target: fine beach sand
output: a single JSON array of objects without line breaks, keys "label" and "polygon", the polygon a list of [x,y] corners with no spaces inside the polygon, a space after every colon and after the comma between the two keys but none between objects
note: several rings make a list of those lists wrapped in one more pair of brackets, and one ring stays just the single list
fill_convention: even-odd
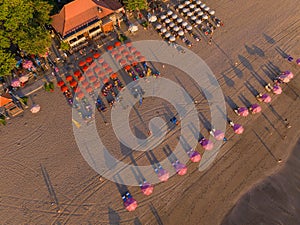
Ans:
[{"label": "fine beach sand", "polygon": [[[0,224],[146,224],[183,225],[187,224],[208,225],[231,225],[284,224],[299,225],[299,189],[298,185],[300,121],[299,91],[300,83],[299,74],[300,68],[287,62],[282,56],[284,52],[300,58],[300,7],[296,0],[274,1],[211,0],[206,2],[225,23],[226,27],[216,30],[212,46],[207,45],[205,41],[198,43],[192,48],[210,67],[221,85],[224,95],[240,106],[244,105],[243,96],[250,102],[255,103],[255,98],[247,87],[252,86],[260,92],[265,91],[260,81],[271,82],[271,78],[277,70],[291,70],[296,76],[288,85],[284,85],[283,95],[274,97],[270,106],[262,103],[262,114],[243,118],[237,117],[227,103],[228,116],[245,127],[244,134],[237,136],[228,126],[226,134],[229,140],[222,148],[216,160],[208,170],[199,173],[196,164],[188,164],[188,174],[182,177],[174,176],[168,182],[156,185],[153,194],[148,197],[142,195],[138,187],[127,187],[140,204],[135,212],[130,213],[124,210],[117,186],[113,182],[102,179],[83,159],[74,139],[71,116],[71,109],[58,89],[53,93],[46,93],[42,90],[37,92],[32,96],[32,100],[41,106],[41,112],[32,115],[28,109],[23,115],[9,121],[6,127],[0,126],[1,139],[0,144],[1,167],[0,174]],[[173,67],[155,64],[164,77],[179,83],[188,90],[189,94],[200,102],[205,102],[196,108],[209,120],[209,108],[192,81]],[[105,126],[100,115],[96,113],[97,129],[107,147],[112,150],[113,155],[120,159],[129,154],[131,150],[123,148],[115,139],[111,125]],[[143,105],[137,108],[145,123],[155,116],[164,116],[167,112],[168,104],[157,100],[145,99]],[[147,131],[139,116],[132,112],[130,123],[134,132],[143,137]],[[156,32],[142,30],[135,35],[130,37],[133,41],[147,39],[160,39]],[[164,144],[173,147],[178,141],[179,132],[177,127]],[[153,151],[159,159],[167,157],[162,151],[163,145]],[[282,120],[287,118],[292,127],[288,130]],[[202,123],[201,134],[208,135]],[[144,156],[139,163],[149,164]],[[109,111],[103,115],[109,120],[110,115]],[[130,162],[130,157],[125,157],[124,162]],[[198,145],[197,150],[204,153]],[[277,163],[278,159],[282,159],[282,163]]]}]

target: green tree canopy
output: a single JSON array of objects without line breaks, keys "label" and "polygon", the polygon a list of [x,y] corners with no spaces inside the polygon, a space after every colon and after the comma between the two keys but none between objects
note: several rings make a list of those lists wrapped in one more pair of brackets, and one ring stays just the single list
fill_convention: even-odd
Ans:
[{"label": "green tree canopy", "polygon": [[148,8],[146,0],[124,0],[123,2],[127,10],[143,10]]},{"label": "green tree canopy", "polygon": [[[47,48],[51,43],[51,38],[49,32],[44,27],[44,25],[50,22],[50,18],[49,14],[52,7],[46,2],[42,0],[0,0],[0,71],[0,76],[8,75],[15,65],[14,54],[11,50],[10,46],[13,44],[30,54],[44,54]],[[14,60],[14,64],[12,64],[12,60]]]}]

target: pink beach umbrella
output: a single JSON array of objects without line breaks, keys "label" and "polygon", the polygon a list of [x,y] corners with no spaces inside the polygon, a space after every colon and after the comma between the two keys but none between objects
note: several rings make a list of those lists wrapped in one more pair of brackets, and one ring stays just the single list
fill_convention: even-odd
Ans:
[{"label": "pink beach umbrella", "polygon": [[300,58],[296,60],[297,65],[300,65]]},{"label": "pink beach umbrella", "polygon": [[289,78],[287,79],[293,79],[294,75],[291,71],[285,71],[284,74],[285,75]]},{"label": "pink beach umbrella", "polygon": [[124,204],[124,205],[126,209],[126,210],[130,211],[130,212],[135,210],[136,209],[138,205],[136,200],[133,198],[128,198]]},{"label": "pink beach umbrella", "polygon": [[225,133],[223,131],[219,130],[215,130],[213,133],[213,137],[214,136],[216,140],[223,140],[225,136]]},{"label": "pink beach umbrella", "polygon": [[201,160],[201,156],[200,153],[199,153],[196,151],[192,149],[188,154],[189,157],[192,162],[196,162],[195,163],[200,161]]},{"label": "pink beach umbrella", "polygon": [[150,183],[146,182],[145,181],[141,187],[141,191],[142,191],[144,195],[148,196],[152,194],[154,189],[154,188]]},{"label": "pink beach umbrella", "polygon": [[238,124],[234,124],[233,127],[234,132],[237,134],[242,134],[244,131],[244,127],[243,129],[242,125]]},{"label": "pink beach umbrella", "polygon": [[239,116],[243,116],[244,117],[248,116],[249,113],[247,108],[245,107],[242,107],[238,108],[237,112]]},{"label": "pink beach umbrella", "polygon": [[186,165],[179,162],[178,162],[176,163],[175,163],[174,167],[176,171],[177,174],[181,176],[185,175],[187,172],[187,167]]},{"label": "pink beach umbrella", "polygon": [[16,78],[12,80],[11,85],[13,87],[20,87],[20,83],[21,84],[19,79],[17,78]]},{"label": "pink beach umbrella", "polygon": [[158,172],[158,177],[160,181],[165,182],[169,179],[169,172],[161,168],[160,168]]},{"label": "pink beach umbrella", "polygon": [[274,85],[273,88],[273,93],[278,95],[282,93],[282,88],[278,85]]},{"label": "pink beach umbrella", "polygon": [[203,139],[199,141],[201,142],[199,142],[202,147],[206,150],[211,150],[213,147],[213,142],[210,141],[210,140],[203,138]]},{"label": "pink beach umbrella", "polygon": [[262,101],[266,103],[270,103],[272,99],[271,98],[268,94],[263,94],[261,97]]},{"label": "pink beach umbrella", "polygon": [[282,82],[287,83],[290,81],[290,80],[288,76],[289,75],[283,74],[282,74],[278,77]]},{"label": "pink beach umbrella", "polygon": [[253,115],[254,114],[261,112],[262,109],[260,105],[258,104],[254,104],[249,107],[251,108],[249,108]]}]

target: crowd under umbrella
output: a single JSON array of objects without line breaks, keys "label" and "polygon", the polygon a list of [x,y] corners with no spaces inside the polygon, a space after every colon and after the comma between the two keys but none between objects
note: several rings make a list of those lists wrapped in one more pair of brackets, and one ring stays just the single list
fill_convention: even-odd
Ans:
[{"label": "crowd under umbrella", "polygon": [[202,14],[202,20],[208,20],[208,15],[204,14],[203,16]]},{"label": "crowd under umbrella", "polygon": [[165,20],[166,19],[166,15],[161,15],[160,18],[161,20]]},{"label": "crowd under umbrella", "polygon": [[206,7],[206,4],[205,3],[201,3],[199,6],[201,7],[199,8],[203,8],[202,9]]},{"label": "crowd under umbrella", "polygon": [[112,51],[114,47],[112,45],[108,45],[110,46],[107,46],[107,50],[111,51],[111,49]]},{"label": "crowd under umbrella", "polygon": [[215,11],[214,10],[210,10],[207,12],[211,15],[215,15]]},{"label": "crowd under umbrella", "polygon": [[282,92],[282,88],[278,85],[274,85],[272,89],[273,93],[277,95],[281,94]]},{"label": "crowd under umbrella", "polygon": [[189,25],[185,28],[189,31],[193,30],[192,29],[192,26]]},{"label": "crowd under umbrella", "polygon": [[167,32],[164,34],[166,38],[169,38],[171,35],[171,33],[169,32]]},{"label": "crowd under umbrella", "polygon": [[218,141],[224,140],[225,136],[225,133],[223,131],[219,130],[217,130],[213,129],[212,132],[212,134],[216,140],[220,140]]},{"label": "crowd under umbrella", "polygon": [[191,149],[188,153],[188,155],[191,161],[195,163],[200,161],[201,160],[201,156],[200,153],[199,153],[193,149]]},{"label": "crowd under umbrella", "polygon": [[195,5],[194,4],[190,4],[189,7],[190,9],[194,9],[195,7]]},{"label": "crowd under umbrella", "polygon": [[193,16],[193,13],[189,11],[188,13],[187,11],[187,16],[189,17]]},{"label": "crowd under umbrella", "polygon": [[148,182],[144,181],[142,185],[140,186],[141,190],[144,195],[148,196],[152,194],[154,189],[153,185],[152,185]]},{"label": "crowd under umbrella", "polygon": [[212,150],[213,148],[213,142],[208,139],[204,138],[202,138],[199,142],[200,145],[206,150]]},{"label": "crowd under umbrella", "polygon": [[154,15],[153,15],[149,17],[148,21],[152,23],[157,21],[157,17]]},{"label": "crowd under umbrella", "polygon": [[61,86],[61,91],[64,92],[68,91],[68,87],[64,85]]},{"label": "crowd under umbrella", "polygon": [[186,5],[192,4],[191,3],[191,2],[187,0],[183,3]]},{"label": "crowd under umbrella", "polygon": [[82,73],[78,70],[74,72],[74,76],[77,77],[79,77],[81,74]]},{"label": "crowd under umbrella", "polygon": [[183,8],[182,12],[185,14],[189,12],[189,9],[187,8]]},{"label": "crowd under umbrella", "polygon": [[202,23],[202,21],[198,19],[194,22],[196,22],[197,25],[198,23],[198,25]]},{"label": "crowd under umbrella", "polygon": [[199,0],[197,0],[195,3],[198,5],[200,5],[202,2]]},{"label": "crowd under umbrella", "polygon": [[88,70],[88,66],[86,65],[84,66],[83,66],[82,70],[85,71],[87,71]]},{"label": "crowd under umbrella", "polygon": [[117,47],[121,46],[122,45],[121,42],[117,41],[118,42],[115,42],[114,46]]},{"label": "crowd under umbrella", "polygon": [[187,167],[186,165],[181,163],[177,160],[174,164],[173,162],[174,169],[175,168],[177,174],[181,176],[185,175],[187,172]]},{"label": "crowd under umbrella", "polygon": [[161,24],[157,24],[156,27],[157,31],[158,30],[162,28],[162,25]]},{"label": "crowd under umbrella", "polygon": [[252,104],[249,108],[249,109],[252,114],[256,114],[261,112],[262,109],[260,105],[256,103],[254,104]]},{"label": "crowd under umbrella", "polygon": [[66,80],[70,82],[73,80],[73,77],[69,75],[67,77],[66,75]]},{"label": "crowd under umbrella", "polygon": [[236,111],[239,116],[243,116],[244,117],[248,116],[249,112],[247,108],[245,107],[239,107]]},{"label": "crowd under umbrella", "polygon": [[168,24],[172,21],[171,20],[167,18],[167,19],[164,20],[165,23]]},{"label": "crowd under umbrella", "polygon": [[169,15],[170,17],[173,13],[173,11],[169,10],[167,12],[168,17]]},{"label": "crowd under umbrella", "polygon": [[74,80],[70,82],[70,87],[74,88],[78,85],[77,81]]},{"label": "crowd under umbrella", "polygon": [[200,17],[204,15],[205,14],[201,11],[200,10],[197,14],[198,17]]},{"label": "crowd under umbrella", "polygon": [[243,126],[239,124],[234,124],[231,120],[230,125],[233,129],[236,134],[241,134],[245,131],[244,130]]},{"label": "crowd under umbrella", "polygon": [[204,11],[208,12],[210,9],[210,7],[206,6],[205,8],[204,6]]},{"label": "crowd under umbrella", "polygon": [[86,63],[90,63],[94,60],[93,59],[92,57],[88,57],[87,59],[86,57]]},{"label": "crowd under umbrella", "polygon": [[173,21],[174,20],[178,18],[177,14],[173,14],[172,17]]},{"label": "crowd under umbrella", "polygon": [[184,8],[184,5],[180,4],[176,7],[181,10],[182,9]]}]

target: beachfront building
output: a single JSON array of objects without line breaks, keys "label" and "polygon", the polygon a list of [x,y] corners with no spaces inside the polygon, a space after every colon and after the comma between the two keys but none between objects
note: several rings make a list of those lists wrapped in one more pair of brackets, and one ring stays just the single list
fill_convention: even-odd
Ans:
[{"label": "beachfront building", "polygon": [[112,31],[115,24],[119,23],[121,18],[121,14],[124,10],[121,4],[115,0],[75,0],[63,6],[60,12],[52,17],[52,25],[60,39],[68,43],[72,47],[76,46],[90,38],[92,38],[96,36],[102,32],[106,33]]}]

